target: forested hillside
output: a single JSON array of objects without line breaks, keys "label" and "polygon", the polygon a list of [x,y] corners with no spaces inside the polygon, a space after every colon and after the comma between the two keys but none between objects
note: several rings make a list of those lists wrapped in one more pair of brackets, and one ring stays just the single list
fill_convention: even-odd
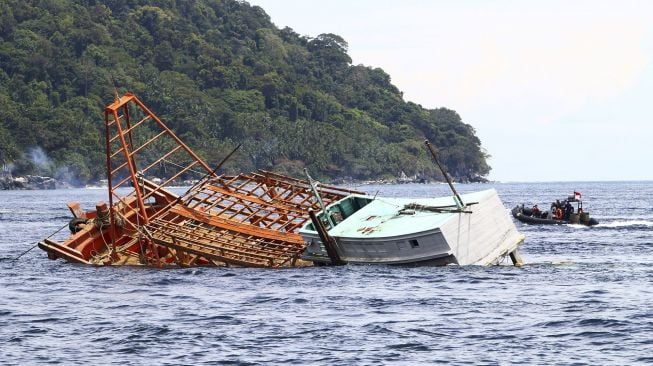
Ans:
[{"label": "forested hillside", "polygon": [[234,0],[104,0],[43,0],[39,1],[5,0],[0,3],[0,162],[12,167],[15,175],[32,173],[76,178],[82,183],[105,177],[103,107],[114,99],[115,89],[133,92],[211,165],[218,163],[238,142],[244,146],[227,164],[226,171],[246,171],[261,168],[298,176],[306,166],[316,177],[364,179],[395,176],[401,172],[433,178],[439,176],[422,145],[425,137],[441,150],[441,157],[453,176],[466,181],[489,173],[485,154],[472,126],[464,123],[455,111],[444,108],[429,110],[405,100],[383,69],[352,64],[345,39],[333,34],[322,34],[313,38],[297,34],[290,28],[278,29],[262,8]]}]

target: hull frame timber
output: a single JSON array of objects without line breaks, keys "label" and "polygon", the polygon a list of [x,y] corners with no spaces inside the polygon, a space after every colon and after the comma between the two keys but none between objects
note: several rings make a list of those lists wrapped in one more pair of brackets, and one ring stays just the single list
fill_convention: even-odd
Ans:
[{"label": "hull frame timber", "polygon": [[[297,232],[309,218],[308,211],[320,209],[309,182],[262,170],[247,174],[220,175],[205,162],[133,94],[127,93],[105,107],[105,133],[108,204],[99,201],[95,210],[82,211],[77,203],[68,203],[76,223],[71,222],[71,236],[61,242],[46,238],[39,243],[39,247],[48,253],[50,259],[62,258],[71,262],[96,265],[140,265],[157,267],[222,266],[265,267],[273,268],[309,265],[313,263],[299,259],[306,245]],[[321,184],[317,190],[325,202],[332,203],[356,191]],[[178,181],[187,179],[195,174],[201,177],[191,188],[179,195],[169,188]],[[156,180],[151,178],[151,172],[162,166],[166,167],[166,179]]]}]

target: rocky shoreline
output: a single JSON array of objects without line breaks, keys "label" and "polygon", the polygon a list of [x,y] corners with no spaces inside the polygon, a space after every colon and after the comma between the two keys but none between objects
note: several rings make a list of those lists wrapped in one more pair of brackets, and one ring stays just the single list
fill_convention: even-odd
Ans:
[{"label": "rocky shoreline", "polygon": [[52,189],[71,188],[70,183],[62,182],[50,177],[30,175],[27,175],[19,177],[13,177],[9,175],[0,176],[0,190],[41,190]]}]

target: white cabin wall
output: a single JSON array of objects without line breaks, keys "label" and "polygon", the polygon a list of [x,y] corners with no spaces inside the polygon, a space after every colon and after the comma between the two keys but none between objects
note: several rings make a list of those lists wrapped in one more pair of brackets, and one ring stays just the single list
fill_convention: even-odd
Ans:
[{"label": "white cabin wall", "polygon": [[495,190],[490,190],[487,195],[480,199],[478,204],[467,207],[473,214],[460,214],[443,225],[442,230],[450,244],[460,265],[475,264],[488,264],[498,256],[514,249],[523,237],[517,230],[507,211]]}]

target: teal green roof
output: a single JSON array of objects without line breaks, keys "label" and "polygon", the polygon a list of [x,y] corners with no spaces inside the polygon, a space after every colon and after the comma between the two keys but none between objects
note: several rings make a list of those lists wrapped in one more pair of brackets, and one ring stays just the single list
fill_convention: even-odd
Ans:
[{"label": "teal green roof", "polygon": [[[337,237],[360,238],[379,238],[400,236],[432,230],[438,228],[450,219],[456,216],[456,213],[440,213],[416,210],[414,214],[400,214],[399,211],[409,204],[413,203],[426,206],[442,206],[455,205],[453,196],[436,198],[400,198],[378,197],[337,225],[329,231],[329,235]],[[468,194],[460,195],[464,203],[478,202],[483,197],[489,194],[494,190],[487,190]]]}]

